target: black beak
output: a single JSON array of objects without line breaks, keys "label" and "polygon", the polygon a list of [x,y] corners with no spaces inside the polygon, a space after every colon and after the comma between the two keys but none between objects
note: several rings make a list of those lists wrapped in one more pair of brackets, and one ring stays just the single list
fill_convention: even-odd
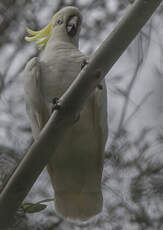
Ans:
[{"label": "black beak", "polygon": [[76,35],[78,29],[79,21],[79,20],[77,16],[71,16],[68,20],[66,26],[66,30],[68,34],[68,35],[72,37]]}]

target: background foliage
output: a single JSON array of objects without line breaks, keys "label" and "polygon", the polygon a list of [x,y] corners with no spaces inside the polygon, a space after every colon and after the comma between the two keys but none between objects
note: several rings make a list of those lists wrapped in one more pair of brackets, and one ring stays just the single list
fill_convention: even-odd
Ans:
[{"label": "background foliage", "polygon": [[[11,229],[32,229],[36,230],[45,229],[49,230],[56,229],[89,229],[135,230],[140,229],[144,230],[163,229],[163,158],[163,143],[162,115],[163,109],[162,94],[163,81],[162,72],[163,28],[162,24],[163,18],[163,4],[153,16],[109,73],[106,79],[108,90],[109,137],[106,149],[105,166],[102,186],[104,197],[104,207],[101,215],[84,224],[70,222],[55,214],[53,202],[49,203],[47,209],[35,214],[25,214],[18,212],[15,218],[15,222]],[[81,50],[90,55],[111,31],[130,6],[135,1],[123,0],[42,0],[38,1],[30,0],[0,0],[0,190],[4,186],[7,179],[23,156],[32,141],[31,131],[25,109],[23,93],[23,74],[24,66],[30,58],[40,54],[35,46],[24,41],[25,25],[37,31],[47,24],[55,12],[63,6],[74,5],[80,8],[84,19],[80,45]],[[46,170],[44,170],[28,195],[25,201],[34,202],[53,197],[52,188]]]}]

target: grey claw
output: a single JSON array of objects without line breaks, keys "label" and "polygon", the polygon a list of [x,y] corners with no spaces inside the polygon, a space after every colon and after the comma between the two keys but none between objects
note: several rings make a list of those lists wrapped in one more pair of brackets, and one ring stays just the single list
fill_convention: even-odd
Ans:
[{"label": "grey claw", "polygon": [[98,83],[97,88],[101,90],[103,89],[103,86],[100,84],[99,85]]},{"label": "grey claw", "polygon": [[81,69],[83,69],[89,62],[85,59],[84,58],[81,64]]},{"label": "grey claw", "polygon": [[75,122],[78,122],[80,118],[80,114],[78,114],[75,119]]},{"label": "grey claw", "polygon": [[59,98],[58,97],[54,97],[52,100],[52,108],[51,112],[53,112],[54,110],[58,110],[62,107],[61,106],[59,103]]}]

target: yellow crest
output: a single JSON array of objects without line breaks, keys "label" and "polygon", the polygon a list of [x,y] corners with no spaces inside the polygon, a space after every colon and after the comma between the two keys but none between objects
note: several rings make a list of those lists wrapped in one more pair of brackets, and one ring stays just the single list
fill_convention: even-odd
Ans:
[{"label": "yellow crest", "polygon": [[54,16],[51,22],[45,27],[42,30],[38,31],[34,31],[30,29],[27,27],[26,26],[26,31],[31,35],[32,35],[31,37],[27,37],[26,35],[25,40],[29,42],[37,40],[39,41],[34,42],[38,45],[42,45],[38,48],[41,50],[44,49],[51,35],[53,27],[54,21],[54,20],[56,17]]}]

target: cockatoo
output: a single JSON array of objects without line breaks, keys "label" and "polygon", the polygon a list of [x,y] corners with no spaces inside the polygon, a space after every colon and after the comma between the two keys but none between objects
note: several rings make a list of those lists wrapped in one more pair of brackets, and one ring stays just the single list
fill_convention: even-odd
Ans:
[{"label": "cockatoo", "polygon": [[[101,188],[101,181],[103,168],[104,150],[107,134],[107,104],[106,87],[104,82],[101,82],[102,87],[97,87],[96,89],[87,100],[80,114],[80,118],[63,136],[62,142],[54,153],[47,166],[48,171],[54,191],[54,200],[56,211],[64,217],[76,220],[85,221],[101,212],[103,205],[103,200]],[[80,72],[83,60],[88,60],[86,56],[78,48],[80,28],[81,27],[82,17],[78,8],[69,6],[62,9],[54,15],[49,25],[39,31],[33,31],[27,27],[27,32],[33,36],[24,38],[28,41],[40,40],[35,43],[40,44],[42,50],[40,58],[35,57],[30,60],[25,67],[24,82],[26,109],[31,123],[32,133],[36,141],[40,132],[48,120],[52,112],[54,98],[60,98]]]}]

